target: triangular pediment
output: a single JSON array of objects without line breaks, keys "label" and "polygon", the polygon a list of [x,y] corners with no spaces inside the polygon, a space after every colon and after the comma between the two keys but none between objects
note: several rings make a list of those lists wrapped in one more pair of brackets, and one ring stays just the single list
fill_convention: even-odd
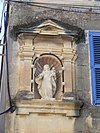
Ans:
[{"label": "triangular pediment", "polygon": [[36,27],[35,28],[33,31],[35,33],[44,34],[57,35],[62,34],[66,34],[63,27],[60,26],[54,22],[50,20],[46,20],[46,21]]},{"label": "triangular pediment", "polygon": [[18,27],[19,26],[15,26],[12,31],[13,34],[14,32],[13,36],[17,37],[18,35],[22,33],[27,34],[27,36],[33,36],[35,34],[50,35],[65,35],[69,37],[76,38],[76,40],[81,38],[82,36],[83,38],[84,32],[81,28],[80,28],[76,26],[71,25],[67,23],[63,23],[62,21],[50,20],[50,19],[48,20],[40,20],[33,23],[31,23],[27,25],[26,24]]},{"label": "triangular pediment", "polygon": [[58,29],[63,29],[61,30],[65,29],[63,28],[56,23],[51,20],[46,20],[46,21],[39,25],[38,27],[42,28],[43,27],[50,26],[54,27]]}]

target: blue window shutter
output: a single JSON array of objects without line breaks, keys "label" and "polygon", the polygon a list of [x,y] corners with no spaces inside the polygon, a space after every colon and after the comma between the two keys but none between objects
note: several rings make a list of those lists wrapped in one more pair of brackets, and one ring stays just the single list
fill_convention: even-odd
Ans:
[{"label": "blue window shutter", "polygon": [[90,51],[90,61],[91,75],[91,79],[92,93],[92,100],[93,104],[100,104],[100,32],[96,32],[90,31],[89,33],[89,37]]}]

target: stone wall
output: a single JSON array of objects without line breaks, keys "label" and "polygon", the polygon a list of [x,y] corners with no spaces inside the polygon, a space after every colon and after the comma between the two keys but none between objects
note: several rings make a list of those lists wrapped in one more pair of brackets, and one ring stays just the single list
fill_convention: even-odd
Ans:
[{"label": "stone wall", "polygon": [[[75,12],[70,12],[62,10],[58,10],[50,9],[22,4],[16,3],[12,3],[10,7],[9,22],[9,42],[9,60],[10,72],[10,76],[11,94],[13,98],[16,95],[18,87],[19,87],[18,83],[19,79],[19,68],[18,59],[19,61],[17,50],[18,52],[18,44],[16,41],[16,35],[19,28],[24,28],[29,27],[36,23],[44,20],[49,19],[56,21],[58,21],[64,24],[69,24],[80,28],[85,31],[86,30],[100,30],[100,24],[99,26],[100,20],[100,14],[95,14],[90,11],[90,12],[83,13]],[[100,122],[100,107],[93,106],[91,103],[91,95],[90,80],[89,61],[89,46],[87,42],[82,38],[77,44],[77,49],[78,57],[76,67],[76,94],[79,99],[82,100],[84,104],[80,112],[80,117],[77,118],[74,123],[74,129],[73,133],[99,133],[100,131],[100,126],[99,128]],[[10,115],[6,117],[9,118],[9,119],[11,126],[13,125],[11,121],[15,120],[14,115],[16,114],[8,114]],[[13,133],[13,128],[9,129],[9,133]]]}]

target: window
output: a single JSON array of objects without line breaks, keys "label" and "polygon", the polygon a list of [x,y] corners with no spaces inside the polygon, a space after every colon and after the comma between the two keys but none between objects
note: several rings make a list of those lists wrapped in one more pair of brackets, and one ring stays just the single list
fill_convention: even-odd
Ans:
[{"label": "window", "polygon": [[2,1],[0,1],[0,44],[3,44],[4,43],[4,39],[5,27],[6,19],[6,15],[7,5],[4,0]]},{"label": "window", "polygon": [[100,103],[100,32],[98,32],[90,31],[89,34],[90,53],[90,62],[91,76],[91,80],[92,94],[92,103],[96,105],[99,105]]},{"label": "window", "polygon": [[0,1],[0,30],[1,32],[2,23],[1,19],[2,21],[2,18],[3,7],[3,3],[4,2]]},{"label": "window", "polygon": [[4,65],[3,61],[4,55],[4,51],[5,45],[4,47],[4,42],[5,36],[4,38],[5,34],[5,29],[6,19],[6,15],[7,5],[5,1],[6,0],[0,0],[0,86],[1,88],[1,84],[3,69],[3,63]]}]

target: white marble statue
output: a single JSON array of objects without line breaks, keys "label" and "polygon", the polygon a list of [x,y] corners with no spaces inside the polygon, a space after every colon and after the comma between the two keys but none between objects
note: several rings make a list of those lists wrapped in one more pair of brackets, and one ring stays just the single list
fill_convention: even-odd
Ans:
[{"label": "white marble statue", "polygon": [[48,99],[53,98],[54,93],[55,95],[56,87],[56,74],[54,66],[51,71],[49,65],[45,64],[47,65],[44,65],[42,73],[39,74],[35,79],[35,81],[38,85],[38,89],[40,96],[41,94],[42,99]]}]

